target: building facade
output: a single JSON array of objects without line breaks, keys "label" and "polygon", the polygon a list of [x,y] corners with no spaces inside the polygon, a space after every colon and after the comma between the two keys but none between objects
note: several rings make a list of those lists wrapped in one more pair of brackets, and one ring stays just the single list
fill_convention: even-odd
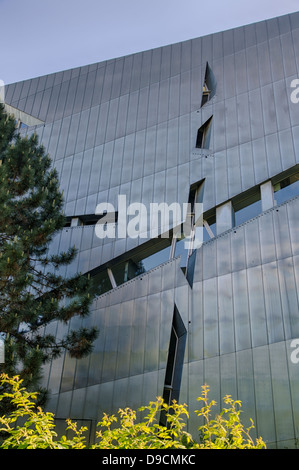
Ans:
[{"label": "building facade", "polygon": [[[188,429],[196,440],[198,423],[195,414],[202,385],[208,384],[220,411],[225,394],[241,400],[245,425],[253,418],[256,436],[262,436],[268,447],[298,447],[299,427],[299,365],[296,353],[299,343],[298,287],[299,283],[299,106],[297,92],[299,73],[299,12],[254,24],[127,56],[8,85],[5,94],[6,108],[20,120],[22,133],[36,132],[58,171],[65,201],[66,226],[55,238],[50,248],[53,253],[75,245],[79,255],[66,272],[88,273],[94,278],[96,293],[90,317],[86,320],[72,319],[72,326],[96,325],[100,332],[90,356],[78,361],[66,354],[44,367],[44,384],[50,391],[49,410],[55,413],[58,422],[71,418],[88,425],[91,442],[103,412],[114,413],[121,407],[137,408],[160,396],[186,403],[190,413]],[[190,202],[184,217],[190,224],[189,244],[177,235],[178,219],[173,219],[166,237],[162,221],[154,235],[134,217],[141,209],[159,203],[184,205]],[[47,329],[60,337],[69,326],[52,323]],[[203,208],[202,229],[193,209],[197,202]],[[123,199],[132,210],[126,214],[127,231],[123,231]],[[192,237],[199,227],[203,236],[203,244],[196,245]],[[128,234],[130,229],[139,230],[139,236]]]}]

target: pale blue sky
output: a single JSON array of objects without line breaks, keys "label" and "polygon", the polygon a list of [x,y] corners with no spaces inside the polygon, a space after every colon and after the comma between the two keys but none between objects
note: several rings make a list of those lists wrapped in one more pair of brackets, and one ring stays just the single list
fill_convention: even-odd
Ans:
[{"label": "pale blue sky", "polygon": [[293,12],[299,10],[299,0],[154,0],[0,0],[0,15],[1,21],[0,36],[1,46],[0,77],[6,84],[58,71],[89,64],[193,38]]}]

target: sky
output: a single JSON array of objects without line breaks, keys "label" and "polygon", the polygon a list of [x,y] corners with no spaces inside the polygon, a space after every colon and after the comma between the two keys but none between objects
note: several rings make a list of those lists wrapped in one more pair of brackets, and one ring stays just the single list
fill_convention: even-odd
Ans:
[{"label": "sky", "polygon": [[183,41],[286,14],[299,10],[299,0],[143,0],[0,0],[0,17],[1,21],[0,36],[1,51],[0,70],[0,79],[6,84],[119,57],[133,53]]}]

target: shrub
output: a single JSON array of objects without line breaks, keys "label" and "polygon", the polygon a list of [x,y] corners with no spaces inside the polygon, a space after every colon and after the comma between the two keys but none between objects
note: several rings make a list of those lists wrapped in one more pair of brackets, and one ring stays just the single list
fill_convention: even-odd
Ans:
[{"label": "shrub", "polygon": [[[202,387],[202,394],[197,400],[203,404],[202,408],[195,412],[197,416],[203,418],[204,424],[199,427],[200,441],[196,442],[189,433],[184,430],[189,415],[186,405],[181,405],[175,402],[168,406],[160,397],[147,405],[137,409],[145,415],[141,422],[137,422],[136,411],[129,408],[120,409],[117,416],[104,414],[102,420],[98,422],[97,442],[89,448],[94,449],[243,449],[259,449],[267,447],[261,437],[254,441],[249,435],[254,426],[252,420],[250,427],[246,428],[242,425],[240,418],[241,408],[241,402],[232,400],[229,395],[224,398],[225,407],[215,418],[211,420],[211,409],[217,402],[208,400],[209,387],[206,385]],[[6,375],[0,375],[1,388],[0,401],[9,400],[14,409],[9,414],[0,417],[0,431],[2,436],[1,449],[86,449],[85,427],[77,428],[77,423],[67,419],[66,431],[71,430],[74,438],[69,439],[64,435],[59,438],[55,430],[54,413],[46,412],[36,405],[37,394],[26,390],[22,385],[22,380],[17,376],[10,378]],[[167,427],[159,424],[161,412],[165,413],[167,420]]]}]

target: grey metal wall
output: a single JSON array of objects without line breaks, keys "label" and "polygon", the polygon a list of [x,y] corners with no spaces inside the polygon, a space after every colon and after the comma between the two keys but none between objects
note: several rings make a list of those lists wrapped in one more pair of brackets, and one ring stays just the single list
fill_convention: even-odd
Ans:
[{"label": "grey metal wall", "polygon": [[[36,131],[59,172],[67,216],[93,214],[97,203],[107,201],[117,207],[117,195],[126,194],[128,202],[187,202],[191,184],[205,179],[203,204],[206,212],[299,163],[299,105],[290,102],[291,81],[299,76],[299,13],[274,19],[121,58],[29,80],[7,86],[5,102],[45,122],[26,132]],[[49,408],[60,418],[71,417],[96,421],[103,411],[114,412],[121,406],[137,407],[162,394],[173,311],[176,306],[188,331],[181,394],[191,411],[197,407],[196,397],[201,393],[201,385],[207,382],[218,402],[227,393],[243,401],[245,419],[254,418],[257,433],[274,446],[295,446],[298,437],[299,403],[297,398],[299,366],[290,362],[290,340],[299,336],[298,313],[299,238],[298,203],[296,198],[206,243],[196,252],[193,285],[189,285],[179,266],[179,260],[173,260],[99,297],[94,303],[88,324],[98,324],[101,333],[89,358],[77,362],[65,355],[46,367],[44,381],[52,393]],[[80,255],[69,270],[87,272],[138,246],[145,240],[98,240],[91,225],[64,229],[54,240],[51,250],[62,250],[75,243]],[[200,108],[203,82],[207,61],[218,82],[215,95],[204,107]],[[210,149],[195,149],[197,129],[213,115]],[[54,323],[48,327],[58,335],[62,334],[61,326]],[[190,419],[190,430],[196,438],[196,420]]]}]

